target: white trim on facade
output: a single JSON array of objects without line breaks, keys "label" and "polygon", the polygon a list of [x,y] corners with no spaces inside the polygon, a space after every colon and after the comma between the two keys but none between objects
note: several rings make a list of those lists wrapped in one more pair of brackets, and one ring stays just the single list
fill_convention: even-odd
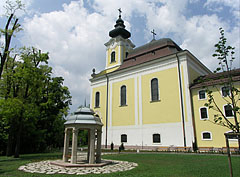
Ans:
[{"label": "white trim on facade", "polygon": [[90,108],[93,108],[92,101],[93,92],[93,88],[91,86],[90,89]]},{"label": "white trim on facade", "polygon": [[[109,145],[112,141],[115,145],[119,145],[121,144],[120,137],[121,134],[126,134],[128,138],[127,143],[124,143],[124,145],[133,146],[139,146],[139,150],[140,149],[144,146],[177,146],[182,147],[183,141],[182,143],[182,138],[178,138],[180,137],[178,136],[182,134],[182,125],[179,121],[179,123],[172,123],[152,124],[148,124],[140,126],[116,126],[109,128],[108,132],[112,132],[113,136],[108,138]],[[153,143],[153,134],[157,132],[161,135],[161,144],[157,143]],[[187,147],[191,147],[193,142],[189,143],[187,142]],[[103,129],[103,141],[105,138],[105,129]],[[137,136],[137,135],[141,135],[142,136]]]},{"label": "white trim on facade", "polygon": [[143,124],[142,113],[142,80],[141,76],[142,78],[141,74],[139,77],[138,75],[139,81],[139,125],[142,125]]},{"label": "white trim on facade", "polygon": [[110,94],[109,101],[109,110],[110,114],[109,119],[109,127],[112,127],[112,82],[109,82],[109,87],[110,85],[109,90]]}]

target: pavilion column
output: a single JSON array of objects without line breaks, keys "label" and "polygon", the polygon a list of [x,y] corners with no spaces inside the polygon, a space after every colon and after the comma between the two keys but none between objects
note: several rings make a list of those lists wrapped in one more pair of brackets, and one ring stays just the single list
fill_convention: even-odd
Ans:
[{"label": "pavilion column", "polygon": [[90,129],[90,145],[89,160],[89,164],[94,164],[95,162],[95,129],[93,128],[94,129]]},{"label": "pavilion column", "polygon": [[87,159],[88,164],[89,163],[89,159],[90,151],[90,130],[88,130],[88,146]]},{"label": "pavilion column", "polygon": [[78,129],[74,128],[73,129],[72,134],[73,132],[72,139],[72,147],[71,162],[72,164],[76,164],[77,162],[77,143],[78,133]]},{"label": "pavilion column", "polygon": [[69,128],[65,128],[65,133],[64,142],[63,157],[63,162],[68,162],[68,157],[69,143],[69,133],[70,133],[68,129]]},{"label": "pavilion column", "polygon": [[101,162],[101,139],[102,131],[101,130],[97,130],[97,149],[96,162],[99,163]]}]

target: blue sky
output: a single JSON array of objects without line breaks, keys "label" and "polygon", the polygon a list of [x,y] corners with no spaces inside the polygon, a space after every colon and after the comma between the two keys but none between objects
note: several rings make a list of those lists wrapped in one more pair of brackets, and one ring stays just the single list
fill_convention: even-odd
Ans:
[{"label": "blue sky", "polygon": [[[69,89],[73,98],[73,104],[70,111],[73,111],[87,99],[87,103],[89,103],[90,93],[90,86],[89,79],[91,74],[92,68],[96,68],[97,72],[103,70],[105,66],[105,48],[104,44],[109,40],[108,32],[113,29],[114,24],[118,17],[118,8],[123,9],[122,17],[125,22],[126,28],[132,33],[131,41],[138,47],[152,40],[151,30],[154,29],[157,34],[156,39],[164,38],[168,37],[175,41],[182,49],[187,49],[192,53],[203,63],[213,71],[216,67],[216,61],[211,56],[214,51],[214,44],[218,43],[219,35],[219,27],[223,27],[228,40],[228,44],[236,47],[236,60],[233,67],[240,68],[239,54],[240,40],[240,14],[239,10],[240,4],[240,0],[117,0],[37,0],[21,0],[25,5],[25,11],[17,14],[23,27],[23,31],[17,35],[13,42],[18,46],[33,46],[50,53],[50,59],[49,63],[53,67],[54,75],[64,77],[65,81],[64,83]],[[4,0],[0,1],[0,13],[4,14]],[[1,29],[5,23],[6,19],[2,17],[0,23]]]}]

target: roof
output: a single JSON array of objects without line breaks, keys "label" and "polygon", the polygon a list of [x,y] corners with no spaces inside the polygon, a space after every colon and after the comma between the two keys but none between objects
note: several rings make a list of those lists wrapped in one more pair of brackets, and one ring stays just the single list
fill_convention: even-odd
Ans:
[{"label": "roof", "polygon": [[75,124],[92,125],[98,125],[102,126],[104,124],[102,124],[100,119],[95,113],[92,109],[85,107],[81,108],[80,108],[76,111],[75,111],[73,115],[69,115],[67,118],[67,120],[64,124],[66,125],[71,124]]},{"label": "roof", "polygon": [[115,27],[114,25],[115,29],[114,29],[109,32],[109,36],[113,38],[119,36],[121,36],[125,39],[129,38],[130,36],[131,38],[131,33],[125,29],[124,21],[121,19],[121,15],[119,15],[119,17],[117,21],[116,22]]},{"label": "roof", "polygon": [[[227,82],[228,80],[228,75],[229,73],[225,71],[226,72],[215,73],[203,76],[200,76],[196,79],[195,79],[193,83],[190,87],[191,89],[204,87],[209,86],[220,84],[223,84]],[[234,82],[239,81],[240,81],[240,67],[239,69],[235,69],[231,71],[232,79]]]},{"label": "roof", "polygon": [[133,66],[137,65],[153,60],[158,59],[161,57],[162,57],[176,53],[183,50],[175,43],[175,42],[168,38],[164,38],[157,40],[153,40],[150,42],[144,45],[134,49],[130,52],[129,53],[127,58],[125,59],[124,60],[122,64],[116,71],[119,70]]}]

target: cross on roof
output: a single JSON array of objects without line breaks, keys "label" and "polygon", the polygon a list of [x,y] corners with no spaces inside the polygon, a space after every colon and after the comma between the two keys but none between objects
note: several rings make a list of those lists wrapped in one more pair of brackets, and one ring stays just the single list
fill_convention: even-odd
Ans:
[{"label": "cross on roof", "polygon": [[121,16],[122,10],[121,12],[121,8],[118,9],[119,13],[119,16]]},{"label": "cross on roof", "polygon": [[154,28],[151,32],[153,35],[153,40],[155,40],[155,37],[156,33],[154,32]]}]

